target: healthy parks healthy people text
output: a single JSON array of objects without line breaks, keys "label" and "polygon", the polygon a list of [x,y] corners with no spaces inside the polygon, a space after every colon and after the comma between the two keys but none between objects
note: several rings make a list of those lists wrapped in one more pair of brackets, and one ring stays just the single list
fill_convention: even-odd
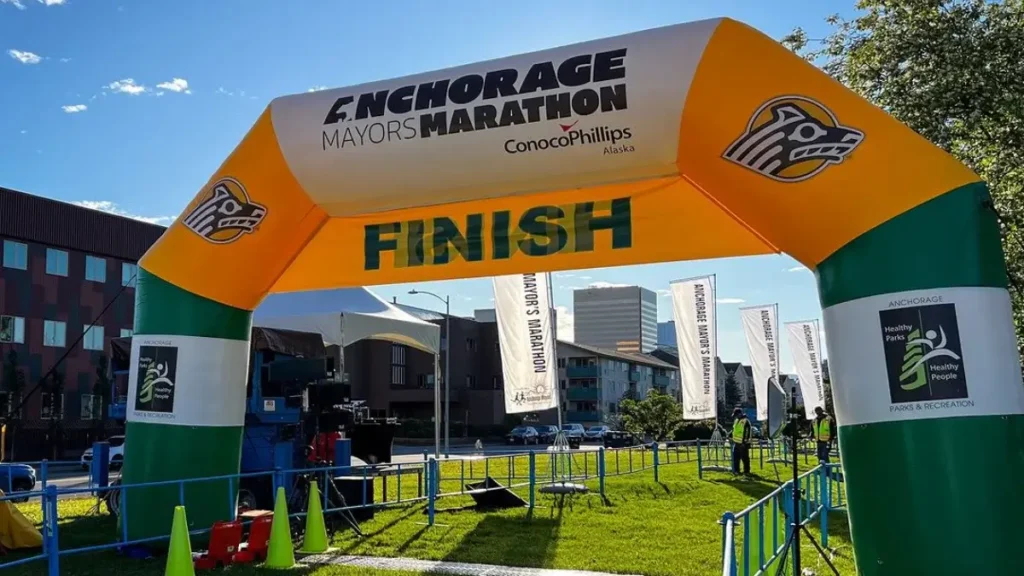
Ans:
[{"label": "healthy parks healthy people text", "polygon": [[[228,474],[237,471],[242,436],[251,312],[268,293],[786,252],[816,272],[829,344],[831,375],[857,564],[864,574],[1014,573],[1019,566],[1017,519],[1024,514],[1024,460],[1013,457],[1024,435],[1024,397],[998,229],[985,186],[969,169],[762,34],[728,19],[684,24],[433,73],[275,99],[228,159],[140,263],[124,476],[125,483]],[[131,538],[166,534],[179,493],[175,487],[129,490],[127,529]],[[226,517],[226,481],[200,483],[184,494],[191,521],[201,527]],[[166,362],[167,385],[154,387],[161,400],[146,403],[144,357]],[[602,126],[629,134],[629,153],[606,154]],[[508,141],[529,143],[524,153],[508,153]]]}]

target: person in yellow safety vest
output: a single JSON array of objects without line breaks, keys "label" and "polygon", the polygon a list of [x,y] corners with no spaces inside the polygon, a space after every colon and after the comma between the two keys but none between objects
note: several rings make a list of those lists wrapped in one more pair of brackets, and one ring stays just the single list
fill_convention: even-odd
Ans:
[{"label": "person in yellow safety vest", "polygon": [[744,411],[737,407],[733,413],[734,421],[731,438],[733,443],[732,458],[732,470],[734,474],[740,474],[740,464],[743,463],[743,474],[750,475],[750,460],[749,451],[752,434],[751,425]]},{"label": "person in yellow safety vest", "polygon": [[817,443],[817,456],[820,463],[829,463],[829,457],[832,445],[836,435],[835,424],[832,418],[820,406],[815,408],[816,417],[812,424],[813,435]]}]

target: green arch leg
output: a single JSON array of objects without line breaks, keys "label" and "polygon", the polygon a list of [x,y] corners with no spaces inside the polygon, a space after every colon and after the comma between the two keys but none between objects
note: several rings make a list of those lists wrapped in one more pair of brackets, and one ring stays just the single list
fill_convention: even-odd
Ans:
[{"label": "green arch leg", "polygon": [[824,316],[855,557],[860,575],[932,574],[1008,574],[1020,571],[1019,520],[1024,514],[1024,451],[1024,394],[1010,308],[1006,273],[994,214],[987,206],[989,195],[981,183],[953,190],[864,234],[821,263],[817,271]]},{"label": "green arch leg", "polygon": [[[238,474],[243,428],[251,312],[232,308],[187,292],[139,268],[136,292],[136,306],[126,430],[126,448],[123,484],[147,483]],[[190,530],[210,528],[214,522],[231,518],[235,499],[227,480],[186,483],[183,490],[176,484],[126,490],[127,534],[131,540],[169,535],[174,506],[185,502]],[[146,391],[147,368],[153,365],[165,378]]]}]

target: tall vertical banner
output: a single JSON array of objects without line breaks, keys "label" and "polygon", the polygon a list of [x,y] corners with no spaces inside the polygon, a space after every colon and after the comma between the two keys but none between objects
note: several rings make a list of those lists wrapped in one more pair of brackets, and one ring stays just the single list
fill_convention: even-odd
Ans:
[{"label": "tall vertical banner", "polygon": [[520,274],[493,277],[495,306],[504,379],[505,413],[517,413],[547,410],[557,406],[557,371],[553,325],[547,274]]},{"label": "tall vertical banner", "polygon": [[787,330],[790,349],[794,360],[795,368],[804,401],[805,412],[808,418],[813,418],[815,407],[825,407],[825,401],[821,361],[820,334],[817,320],[810,321],[790,322],[785,324]]},{"label": "tall vertical banner", "polygon": [[779,355],[777,320],[777,304],[740,309],[741,319],[746,340],[752,368],[757,409],[757,419],[764,422],[768,415],[768,379],[779,380]]},{"label": "tall vertical banner", "polygon": [[715,284],[713,275],[670,283],[679,358],[684,418],[688,420],[715,419],[717,410],[716,387],[716,371],[717,339],[715,319]]}]

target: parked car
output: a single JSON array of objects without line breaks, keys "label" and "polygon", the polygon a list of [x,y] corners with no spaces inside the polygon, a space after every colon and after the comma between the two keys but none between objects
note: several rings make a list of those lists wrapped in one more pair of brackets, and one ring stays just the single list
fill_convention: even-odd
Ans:
[{"label": "parked car", "polygon": [[525,445],[530,444],[537,444],[539,441],[539,436],[537,430],[530,426],[520,426],[513,429],[507,436],[507,440],[508,444],[521,444]]},{"label": "parked car", "polygon": [[[110,469],[118,469],[123,465],[125,436],[113,436],[106,441],[110,444],[109,455],[109,463]],[[85,450],[81,458],[81,466],[83,470],[89,470],[91,464],[93,453],[91,446]]]},{"label": "parked car", "polygon": [[[5,493],[29,492],[35,489],[36,483],[36,472],[34,468],[26,464],[10,463],[0,464],[0,489]],[[22,499],[15,499],[15,501],[27,501],[27,497]]]},{"label": "parked car", "polygon": [[571,424],[563,424],[562,429],[571,448],[575,449],[579,448],[580,444],[583,440],[585,433],[585,429],[582,424],[573,423]]},{"label": "parked car", "polygon": [[622,448],[640,445],[642,440],[629,432],[621,431],[616,431],[608,430],[603,437],[604,448]]},{"label": "parked car", "polygon": [[538,425],[533,427],[537,430],[538,436],[538,442],[545,444],[549,444],[553,443],[558,432],[558,427],[553,425]]},{"label": "parked car", "polygon": [[597,426],[592,426],[585,432],[585,436],[586,440],[596,440],[594,441],[602,440],[607,432],[610,430],[608,426],[599,425]]}]

